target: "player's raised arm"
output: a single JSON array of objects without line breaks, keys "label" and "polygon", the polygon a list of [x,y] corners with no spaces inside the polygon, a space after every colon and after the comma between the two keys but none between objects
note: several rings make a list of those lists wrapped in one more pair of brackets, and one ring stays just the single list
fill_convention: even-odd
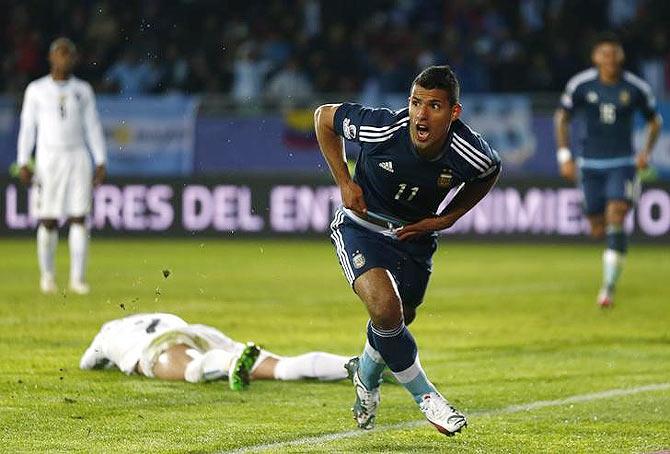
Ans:
[{"label": "player's raised arm", "polygon": [[347,164],[343,138],[339,137],[334,127],[334,123],[335,113],[341,104],[326,104],[317,108],[314,117],[316,134],[320,149],[341,192],[342,200],[344,206],[360,213],[366,213],[367,209],[362,190],[352,179]]}]

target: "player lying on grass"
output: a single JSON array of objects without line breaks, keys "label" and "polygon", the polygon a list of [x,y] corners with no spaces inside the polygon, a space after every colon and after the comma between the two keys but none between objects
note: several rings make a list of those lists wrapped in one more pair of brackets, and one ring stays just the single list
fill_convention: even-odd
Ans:
[{"label": "player lying on grass", "polygon": [[348,377],[345,365],[350,358],[323,352],[309,352],[298,356],[283,357],[260,348],[252,343],[242,344],[231,339],[215,328],[204,325],[188,323],[176,315],[164,313],[150,313],[133,315],[105,323],[80,360],[80,368],[84,370],[117,367],[126,374],[136,373],[165,380],[184,380],[194,383],[228,378],[231,389],[238,390],[245,388],[251,380],[267,379],[284,380],[297,380],[309,378],[324,380],[340,380]]}]

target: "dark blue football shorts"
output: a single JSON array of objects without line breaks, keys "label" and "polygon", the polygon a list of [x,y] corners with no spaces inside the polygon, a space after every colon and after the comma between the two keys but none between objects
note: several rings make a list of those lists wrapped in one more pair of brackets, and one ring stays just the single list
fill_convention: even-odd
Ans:
[{"label": "dark blue football shorts", "polygon": [[437,241],[435,237],[429,236],[413,241],[400,241],[371,230],[359,225],[353,221],[340,209],[336,213],[331,226],[331,239],[336,250],[337,256],[345,276],[352,288],[355,280],[369,269],[378,267],[388,270],[395,280],[403,304],[414,307],[422,303],[432,269],[432,257],[437,248]]},{"label": "dark blue football shorts", "polygon": [[589,215],[604,214],[607,202],[614,200],[627,201],[632,204],[636,202],[639,196],[640,190],[640,185],[639,181],[636,177],[636,170],[635,166],[623,166],[607,169],[603,169],[581,168],[580,183],[584,196],[584,214]]}]

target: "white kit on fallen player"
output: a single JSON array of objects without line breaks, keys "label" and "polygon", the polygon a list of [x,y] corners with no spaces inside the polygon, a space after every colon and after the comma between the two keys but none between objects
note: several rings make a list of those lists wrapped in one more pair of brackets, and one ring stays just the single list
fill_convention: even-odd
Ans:
[{"label": "white kit on fallen player", "polygon": [[347,378],[346,364],[350,357],[321,352],[310,352],[296,356],[281,356],[265,350],[250,342],[245,344],[235,341],[213,327],[199,324],[190,324],[176,315],[165,313],[146,313],[133,315],[105,323],[80,360],[80,369],[96,369],[116,367],[127,374],[136,373],[165,380],[184,380],[194,383],[228,378],[231,389],[238,390],[246,388],[251,380],[265,379],[286,380],[317,379],[322,380],[339,380]]}]

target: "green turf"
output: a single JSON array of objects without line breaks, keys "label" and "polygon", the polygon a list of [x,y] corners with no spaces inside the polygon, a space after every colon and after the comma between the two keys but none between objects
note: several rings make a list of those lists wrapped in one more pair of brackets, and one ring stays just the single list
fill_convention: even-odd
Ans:
[{"label": "green turf", "polygon": [[[231,392],[224,382],[203,384],[169,383],[108,371],[78,371],[78,359],[103,321],[141,311],[170,311],[190,321],[212,324],[240,341],[253,340],[278,353],[293,354],[316,349],[356,355],[363,345],[364,311],[345,282],[327,239],[313,242],[250,241],[94,240],[91,248],[90,281],[93,291],[87,298],[62,294],[51,297],[40,296],[33,240],[0,240],[0,451],[9,452],[215,452],[354,430],[349,410],[353,394],[348,383],[304,383],[254,382],[247,392]],[[603,391],[670,382],[670,332],[669,297],[670,255],[666,246],[633,245],[613,311],[604,312],[594,307],[600,272],[600,248],[588,245],[520,245],[460,243],[446,237],[435,259],[435,270],[425,303],[411,328],[419,344],[423,364],[431,379],[458,408],[471,415],[468,429],[454,438],[446,438],[427,425],[385,427],[420,420],[422,416],[404,389],[397,385],[384,385],[377,429],[354,438],[274,447],[277,452],[599,452],[651,452],[670,447],[670,389],[510,413],[496,413],[508,406]],[[62,241],[58,257],[59,285],[67,278],[67,249]]]}]

